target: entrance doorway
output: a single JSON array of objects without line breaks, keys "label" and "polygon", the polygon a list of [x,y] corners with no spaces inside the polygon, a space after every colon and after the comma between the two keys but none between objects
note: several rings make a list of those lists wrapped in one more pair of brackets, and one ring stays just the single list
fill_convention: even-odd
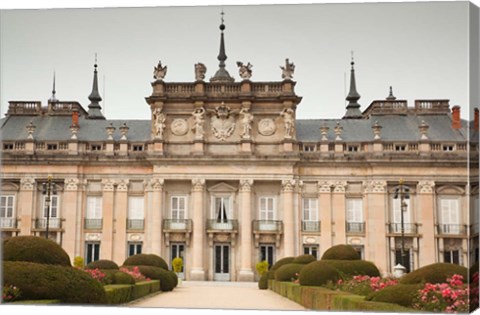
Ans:
[{"label": "entrance doorway", "polygon": [[[185,258],[185,244],[183,243],[172,243],[171,246],[171,253],[170,258],[171,256],[170,264],[172,264],[173,259],[177,257],[181,258],[183,263],[181,271],[178,275],[179,278],[184,279]],[[173,271],[173,267],[172,265],[172,269]]]},{"label": "entrance doorway", "polygon": [[226,244],[215,244],[214,247],[214,281],[230,281],[230,245]]}]

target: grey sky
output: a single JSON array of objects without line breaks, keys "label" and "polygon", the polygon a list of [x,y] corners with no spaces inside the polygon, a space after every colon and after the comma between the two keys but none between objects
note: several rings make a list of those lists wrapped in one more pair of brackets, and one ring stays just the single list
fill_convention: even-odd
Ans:
[{"label": "grey sky", "polygon": [[[363,111],[373,100],[386,98],[390,84],[397,99],[407,99],[412,107],[414,99],[451,99],[451,105],[462,105],[462,116],[466,118],[468,102],[468,2],[377,3],[224,6],[226,27],[225,34],[228,72],[240,81],[235,61],[250,62],[253,66],[252,81],[281,81],[281,66],[288,57],[296,66],[294,78],[297,82],[296,93],[304,98],[297,110],[297,118],[341,118],[345,111],[345,76],[348,91],[351,51],[354,50],[357,86]],[[218,70],[219,28],[221,6],[189,7],[23,10],[5,10],[1,12],[0,38],[1,100],[3,117],[10,100],[40,100],[45,104],[51,94],[53,72],[55,68],[57,97],[62,101],[75,100],[87,107],[92,85],[94,54],[98,53],[100,91],[107,118],[149,119],[150,113],[144,98],[150,95],[153,70],[159,59],[168,67],[166,82],[188,82],[194,80],[194,63],[201,62],[207,66],[207,80]]]}]

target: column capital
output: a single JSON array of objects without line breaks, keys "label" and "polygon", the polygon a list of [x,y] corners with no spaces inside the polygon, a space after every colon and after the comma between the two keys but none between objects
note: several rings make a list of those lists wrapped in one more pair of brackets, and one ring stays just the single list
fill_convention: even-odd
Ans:
[{"label": "column capital", "polygon": [[127,192],[128,190],[129,179],[120,179],[122,180],[118,180],[116,184],[117,184],[117,190],[123,192]]},{"label": "column capital", "polygon": [[253,179],[243,179],[241,180],[240,181],[240,192],[251,192],[251,188],[253,184]]},{"label": "column capital", "polygon": [[317,185],[318,191],[318,193],[330,193],[332,190],[333,183],[330,181],[318,181]]},{"label": "column capital", "polygon": [[386,192],[387,182],[383,180],[371,180],[373,181],[368,181],[364,186],[367,188],[365,189],[367,193],[384,193]]},{"label": "column capital", "polygon": [[345,181],[337,181],[333,182],[333,192],[336,193],[345,193],[347,185],[347,182]]},{"label": "column capital", "polygon": [[155,177],[148,181],[148,185],[150,186],[153,191],[163,191],[164,185],[164,180],[163,178]]},{"label": "column capital", "polygon": [[64,186],[65,191],[74,191],[78,190],[78,186],[80,182],[78,178],[75,178],[71,177],[69,178],[65,178],[64,182],[65,186]]},{"label": "column capital", "polygon": [[21,178],[20,180],[21,190],[34,190],[35,183],[35,179],[31,177],[26,177],[28,178]]},{"label": "column capital", "polygon": [[102,183],[101,181],[102,186],[102,190],[105,191],[114,191],[114,187],[116,183],[115,180],[111,179],[102,179]]},{"label": "column capital", "polygon": [[201,178],[195,178],[197,179],[192,179],[192,190],[195,191],[203,191],[205,187],[205,179]]},{"label": "column capital", "polygon": [[417,186],[417,192],[423,194],[432,194],[435,186],[435,182],[433,181],[420,181]]},{"label": "column capital", "polygon": [[296,184],[296,180],[292,179],[287,179],[289,180],[282,180],[282,191],[285,192],[293,192]]}]

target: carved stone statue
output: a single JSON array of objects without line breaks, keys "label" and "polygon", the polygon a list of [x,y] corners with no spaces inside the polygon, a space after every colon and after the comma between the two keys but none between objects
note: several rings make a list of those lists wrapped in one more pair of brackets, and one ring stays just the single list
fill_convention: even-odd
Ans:
[{"label": "carved stone statue", "polygon": [[242,108],[240,112],[243,116],[242,120],[241,122],[243,127],[243,131],[241,135],[243,139],[250,139],[251,135],[250,134],[252,127],[253,115],[249,112],[247,108]]},{"label": "carved stone statue", "polygon": [[203,139],[204,131],[203,125],[205,121],[204,119],[205,109],[203,107],[195,109],[192,113],[192,114],[194,118],[194,125],[191,129],[195,131],[195,139]]},{"label": "carved stone statue", "polygon": [[205,78],[205,74],[207,69],[206,66],[202,63],[199,63],[195,64],[195,80],[198,81],[203,81]]},{"label": "carved stone statue", "polygon": [[211,123],[212,125],[212,131],[215,137],[223,141],[232,135],[235,128],[235,120],[232,114],[233,114],[229,107],[223,103],[215,109],[215,113],[212,117]]},{"label": "carved stone statue", "polygon": [[155,68],[154,66],[154,79],[159,80],[163,80],[167,72],[167,66],[162,66],[162,64],[160,60],[158,64]]},{"label": "carved stone statue", "polygon": [[153,112],[154,135],[154,138],[162,140],[164,136],[164,132],[165,126],[166,128],[165,121],[166,119],[164,114],[160,108],[156,108]]},{"label": "carved stone statue", "polygon": [[237,65],[239,68],[239,74],[242,79],[247,80],[252,76],[252,71],[251,69],[253,65],[252,65],[249,63],[245,65],[243,62],[237,61]]},{"label": "carved stone statue", "polygon": [[285,138],[292,138],[294,129],[294,111],[290,108],[286,108],[281,112],[280,116],[282,116],[284,121],[285,134]]},{"label": "carved stone statue", "polygon": [[285,67],[280,66],[280,67],[282,70],[282,79],[287,80],[287,79],[289,80],[293,78],[295,67],[294,63],[290,63],[288,57],[285,61]]}]

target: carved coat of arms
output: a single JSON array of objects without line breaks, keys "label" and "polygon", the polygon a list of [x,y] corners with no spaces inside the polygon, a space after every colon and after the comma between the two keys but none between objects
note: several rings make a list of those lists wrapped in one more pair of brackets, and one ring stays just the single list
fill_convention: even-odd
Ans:
[{"label": "carved coat of arms", "polygon": [[211,121],[212,131],[215,137],[216,137],[222,141],[224,141],[234,133],[235,127],[235,120],[231,112],[230,108],[222,103],[222,105],[216,108],[215,113],[212,117]]}]

